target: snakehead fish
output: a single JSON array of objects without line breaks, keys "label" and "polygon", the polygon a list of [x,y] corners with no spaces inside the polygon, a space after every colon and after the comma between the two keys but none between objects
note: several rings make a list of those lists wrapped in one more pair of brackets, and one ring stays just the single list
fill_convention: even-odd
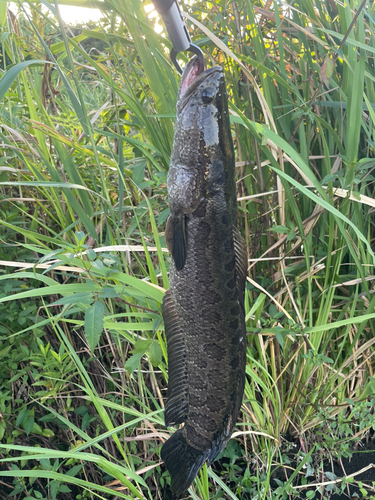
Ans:
[{"label": "snakehead fish", "polygon": [[162,308],[167,344],[169,371],[168,393],[165,409],[165,426],[185,423],[162,447],[161,456],[170,474],[172,491],[177,497],[186,491],[205,462],[210,465],[227,444],[238,416],[242,400],[245,375],[245,351],[246,337],[244,315],[244,294],[247,266],[245,245],[237,229],[237,210],[234,153],[229,121],[227,95],[222,67],[204,68],[196,57],[188,63],[183,74],[179,91],[174,141],[167,183],[170,211],[165,237],[171,255],[170,288],[165,295]]}]

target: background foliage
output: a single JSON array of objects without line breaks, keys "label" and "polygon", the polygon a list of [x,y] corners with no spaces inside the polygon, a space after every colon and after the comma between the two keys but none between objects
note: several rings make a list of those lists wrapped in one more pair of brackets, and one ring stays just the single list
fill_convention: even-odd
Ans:
[{"label": "background foliage", "polygon": [[[1,49],[0,92],[0,263],[0,498],[33,499],[108,498],[170,498],[169,478],[159,458],[160,447],[171,432],[163,426],[163,408],[167,379],[167,353],[160,307],[168,281],[169,257],[165,250],[164,231],[168,212],[166,184],[179,78],[168,59],[169,41],[154,31],[155,18],[149,19],[144,9],[149,0],[109,0],[102,4],[103,22],[73,29],[63,24],[56,3],[22,1],[16,17],[0,2]],[[204,469],[189,492],[191,498],[214,499],[275,498],[329,496],[355,482],[364,496],[374,492],[374,483],[337,471],[333,461],[352,455],[353,443],[369,437],[374,429],[374,320],[374,223],[375,15],[373,2],[248,1],[203,1],[181,2],[194,42],[203,49],[209,65],[220,64],[225,69],[236,154],[239,224],[247,242],[249,265],[246,295],[247,349],[247,379],[241,416],[233,439],[211,470]]]}]

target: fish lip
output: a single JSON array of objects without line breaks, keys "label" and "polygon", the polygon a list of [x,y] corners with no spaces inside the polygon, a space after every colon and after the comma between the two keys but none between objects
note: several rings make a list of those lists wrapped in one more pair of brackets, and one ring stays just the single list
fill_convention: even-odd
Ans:
[{"label": "fish lip", "polygon": [[[212,75],[215,73],[219,73],[223,74],[223,68],[220,66],[216,66],[211,68],[207,69],[200,73],[188,87],[181,97],[179,94],[177,105],[177,110],[179,114],[188,102],[190,97],[194,91]],[[193,60],[194,61],[195,57]]]}]

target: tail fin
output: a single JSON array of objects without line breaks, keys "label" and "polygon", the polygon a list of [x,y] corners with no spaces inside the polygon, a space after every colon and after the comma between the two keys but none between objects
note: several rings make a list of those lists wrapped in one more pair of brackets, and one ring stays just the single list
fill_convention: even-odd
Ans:
[{"label": "tail fin", "polygon": [[188,444],[183,433],[183,429],[179,429],[169,438],[163,446],[161,452],[161,457],[165,464],[171,476],[171,487],[174,495],[178,497],[184,493],[189,487],[200,469],[209,457],[211,450],[203,451],[199,451]]}]

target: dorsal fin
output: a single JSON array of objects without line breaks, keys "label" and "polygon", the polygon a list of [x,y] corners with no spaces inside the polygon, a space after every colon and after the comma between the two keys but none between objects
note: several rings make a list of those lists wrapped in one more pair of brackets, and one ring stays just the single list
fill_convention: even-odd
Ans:
[{"label": "dorsal fin", "polygon": [[174,215],[170,215],[167,221],[165,235],[165,239],[167,247],[172,256],[177,270],[180,271],[184,267],[186,256],[186,233],[185,226],[186,222],[184,213],[176,216]]},{"label": "dorsal fin", "polygon": [[165,332],[167,341],[168,363],[168,373],[169,377],[168,384],[168,393],[164,416],[165,420],[165,424],[167,427],[173,424],[179,424],[185,421],[188,409],[188,385],[187,374],[186,351],[185,339],[174,304],[170,291],[169,289],[165,294],[163,299],[162,310],[165,327]]},{"label": "dorsal fin", "polygon": [[247,251],[245,242],[237,227],[233,226],[233,235],[235,255],[236,262],[237,284],[238,291],[243,295],[246,282],[248,262],[247,259]]}]

